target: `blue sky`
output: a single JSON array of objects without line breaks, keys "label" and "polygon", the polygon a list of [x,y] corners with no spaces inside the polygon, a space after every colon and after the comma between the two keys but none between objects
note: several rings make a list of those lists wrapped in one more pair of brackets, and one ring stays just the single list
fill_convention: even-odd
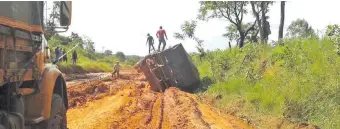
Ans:
[{"label": "blue sky", "polygon": [[[121,51],[128,55],[144,55],[148,53],[148,48],[146,45],[146,34],[149,33],[155,37],[156,32],[161,24],[166,31],[169,38],[166,45],[173,45],[181,42],[189,53],[195,51],[196,42],[190,40],[180,41],[173,38],[173,33],[180,31],[180,25],[186,20],[195,19],[198,13],[199,4],[198,1],[185,0],[179,1],[160,0],[126,1],[115,1],[111,0],[103,1],[73,1],[72,23],[68,32],[61,34],[68,35],[72,32],[76,32],[82,35],[86,35],[92,39],[96,45],[96,51],[100,51],[108,49],[114,52]],[[340,24],[340,17],[338,17],[340,1],[290,1],[286,3],[285,30],[293,20],[300,18],[305,18],[314,29],[324,31],[325,26],[329,24]],[[228,40],[222,37],[222,34],[225,33],[225,27],[230,23],[223,19],[215,19],[207,22],[199,21],[196,32],[196,36],[204,40],[204,48],[212,50],[218,48],[223,49],[228,46]],[[269,36],[270,40],[276,40],[278,36],[278,30],[280,19],[280,5],[277,1],[270,9],[269,14],[272,34]],[[244,20],[247,22],[254,21],[253,16],[249,13]],[[158,44],[158,41],[156,41],[155,48]]]}]

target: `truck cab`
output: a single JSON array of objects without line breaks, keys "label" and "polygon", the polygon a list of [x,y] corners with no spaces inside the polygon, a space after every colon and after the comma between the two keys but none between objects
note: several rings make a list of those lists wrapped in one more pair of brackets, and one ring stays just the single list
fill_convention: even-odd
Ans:
[{"label": "truck cab", "polygon": [[[9,129],[23,129],[32,128],[43,129],[58,128],[67,129],[66,113],[68,105],[68,101],[65,81],[60,71],[51,61],[50,53],[47,40],[44,35],[46,27],[43,22],[44,16],[44,1],[1,1],[0,4],[0,129],[4,128]],[[69,1],[61,1],[59,6],[60,10],[60,27],[68,27],[71,22],[71,17],[72,3]]]}]

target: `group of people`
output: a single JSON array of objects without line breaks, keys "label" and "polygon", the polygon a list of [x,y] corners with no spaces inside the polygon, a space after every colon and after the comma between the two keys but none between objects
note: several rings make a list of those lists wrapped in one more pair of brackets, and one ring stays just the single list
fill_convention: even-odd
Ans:
[{"label": "group of people", "polygon": [[[63,61],[67,62],[68,58],[67,60],[67,53],[65,49],[59,48],[58,45],[55,49],[55,61]],[[76,64],[76,62],[78,58],[77,59],[77,55],[76,51],[73,51],[72,56],[72,63],[75,64]]]},{"label": "group of people", "polygon": [[[160,47],[163,43],[162,52],[165,49],[166,43],[165,39],[168,40],[166,33],[166,31],[161,27],[163,26],[160,26],[158,31],[157,31],[156,35],[159,41],[158,50],[159,51],[160,51]],[[152,36],[148,33],[147,36],[147,40],[146,44],[149,44],[149,55],[151,51],[152,48],[155,52],[156,51],[153,45],[154,44],[154,40]]]},{"label": "group of people", "polygon": [[[158,49],[157,51],[160,51],[161,46],[163,43],[162,52],[165,48],[166,44],[166,40],[168,40],[166,33],[166,31],[160,26],[158,31],[157,31],[156,35],[159,41]],[[57,46],[55,50],[56,60],[61,61],[59,60],[67,62],[67,53],[65,49],[62,49],[58,47]],[[149,54],[151,51],[152,48],[155,52],[156,51],[154,47],[153,44],[154,44],[154,40],[152,36],[148,33],[147,36],[147,44],[149,44]],[[118,61],[117,61],[113,69],[115,70],[112,73],[112,77],[115,76],[117,78],[119,78],[119,74],[120,66]],[[77,55],[76,51],[73,51],[72,56],[72,60],[74,65],[75,64],[77,59]],[[59,57],[64,56],[61,58]]]}]

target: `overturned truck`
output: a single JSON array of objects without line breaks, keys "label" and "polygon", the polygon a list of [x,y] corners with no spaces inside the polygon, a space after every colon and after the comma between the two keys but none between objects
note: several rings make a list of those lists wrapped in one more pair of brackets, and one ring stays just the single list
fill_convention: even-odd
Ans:
[{"label": "overturned truck", "polygon": [[151,87],[153,91],[163,92],[169,87],[173,86],[178,88],[184,91],[191,92],[198,88],[200,81],[199,77],[199,73],[197,69],[193,63],[192,63],[188,54],[185,50],[182,44],[178,44],[174,46],[161,52],[157,52],[148,55],[136,64],[135,68],[140,72],[144,74]]}]

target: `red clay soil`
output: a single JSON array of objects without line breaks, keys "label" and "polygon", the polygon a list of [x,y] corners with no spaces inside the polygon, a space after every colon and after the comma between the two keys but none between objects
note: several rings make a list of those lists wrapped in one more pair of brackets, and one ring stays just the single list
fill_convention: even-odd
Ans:
[{"label": "red clay soil", "polygon": [[199,101],[195,95],[184,92],[176,88],[169,88],[163,93],[159,93],[151,91],[144,77],[136,72],[131,70],[131,71],[122,72],[121,78],[117,79],[113,78],[80,83],[68,86],[69,104],[70,109],[69,109],[67,114],[68,124],[68,128],[73,129],[128,129],[132,128],[147,129],[158,129],[162,128],[166,129],[170,128],[191,129],[219,128],[224,129],[232,128],[239,129],[254,128],[233,116],[225,114],[219,114],[211,107]]},{"label": "red clay soil", "polygon": [[[211,129],[248,129],[255,128],[232,115],[219,113],[212,107],[198,100],[196,96],[179,90],[179,89],[173,87],[168,89],[163,93],[154,92],[150,90],[150,87],[147,83],[144,76],[133,70],[126,71],[123,71],[119,79],[109,77],[99,80],[87,81],[82,79],[81,81],[74,80],[75,82],[68,85],[69,109],[67,113],[68,127],[70,129],[131,129],[160,129],[162,128],[167,129]],[[306,124],[299,124],[294,127],[294,129],[318,129],[318,127]]]}]

